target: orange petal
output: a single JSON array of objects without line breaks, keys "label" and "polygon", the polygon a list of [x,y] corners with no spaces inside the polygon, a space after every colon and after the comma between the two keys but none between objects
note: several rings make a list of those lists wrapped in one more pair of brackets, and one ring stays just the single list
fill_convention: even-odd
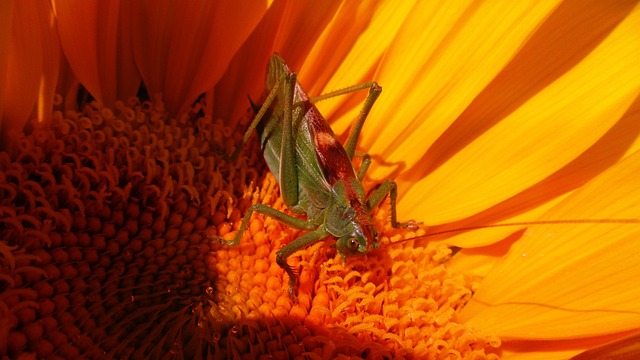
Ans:
[{"label": "orange petal", "polygon": [[537,348],[541,345],[537,344],[523,352],[511,352],[507,350],[502,350],[502,358],[505,359],[530,360],[565,360],[574,355],[578,353],[581,350],[551,349],[552,350],[541,349]]},{"label": "orange petal", "polygon": [[[1,124],[0,141],[3,145],[10,142],[9,133],[13,130],[20,131],[34,111],[34,106],[39,95],[42,97],[42,103],[45,107],[47,101],[51,102],[53,85],[57,74],[57,65],[59,61],[59,55],[57,44],[57,37],[52,33],[54,29],[51,14],[51,7],[47,1],[28,0],[16,2],[13,7],[13,13],[4,14],[12,17],[12,21],[7,21],[11,28],[8,50],[2,58],[5,66],[0,71],[5,74],[2,85],[4,94],[0,99],[3,120]],[[11,10],[7,8],[2,10]]]},{"label": "orange petal", "polygon": [[306,1],[282,1],[274,2],[251,35],[236,54],[226,70],[223,77],[217,85],[215,91],[215,107],[216,117],[227,119],[236,119],[248,109],[249,103],[237,99],[246,99],[248,94],[254,101],[258,101],[263,94],[267,62],[272,53],[278,52],[293,71],[299,71],[311,48],[326,26],[334,16],[340,3],[336,1],[331,2]]},{"label": "orange petal", "polygon": [[4,111],[6,100],[5,92],[9,58],[10,58],[10,52],[5,50],[10,47],[12,36],[13,11],[14,5],[14,1],[4,1],[0,3],[0,48],[5,51],[0,52],[0,143],[5,144],[5,139],[8,135],[5,135],[5,129],[9,124],[5,123]]},{"label": "orange petal", "polygon": [[635,333],[630,336],[605,344],[596,348],[591,349],[571,358],[571,360],[619,360],[632,359],[640,357],[640,333]]},{"label": "orange petal", "polygon": [[173,1],[140,1],[131,3],[132,18],[129,26],[133,36],[133,49],[136,62],[150,95],[155,98],[160,95],[167,109],[174,114],[184,111],[195,99],[201,93],[214,86],[222,76],[231,59],[253,29],[263,14],[265,8],[257,5],[255,1],[245,0],[230,2],[197,2],[177,3]]},{"label": "orange petal", "polygon": [[563,360],[571,358],[573,360],[594,360],[598,359],[603,360],[617,360],[634,359],[638,357],[632,352],[636,349],[638,334],[636,331],[587,338],[564,340],[534,341],[536,340],[525,341],[503,342],[501,348],[501,354],[503,359],[544,360],[554,359]]},{"label": "orange petal", "polygon": [[56,1],[54,3],[60,36],[64,51],[72,70],[83,85],[97,100],[111,106],[118,99],[125,99],[136,94],[140,84],[140,76],[135,66],[132,53],[130,28],[125,26],[130,15],[127,6],[121,6],[120,1],[100,2],[72,1]]},{"label": "orange petal", "polygon": [[[113,20],[114,9],[119,8],[119,1],[103,2],[101,7],[97,2],[73,1],[52,1],[58,22],[58,30],[60,34],[60,40],[65,54],[74,73],[88,91],[99,101],[104,101],[103,90],[100,77],[100,70],[104,71],[108,69],[100,69],[98,62],[98,48],[102,49],[106,45],[98,42],[98,32],[105,31],[113,32],[117,24],[117,17]],[[106,11],[108,21],[104,24],[98,25],[98,7]],[[114,59],[115,54],[111,51],[101,55]],[[113,78],[114,72],[108,74]],[[104,9],[104,4],[110,8]]]},{"label": "orange petal", "polygon": [[506,257],[493,268],[460,316],[464,322],[473,323],[483,331],[494,333],[504,339],[556,339],[594,336],[634,329],[640,321],[640,289],[637,285],[640,269],[636,255],[640,249],[637,239],[640,234],[640,225],[637,216],[640,211],[640,196],[638,196],[637,175],[640,171],[640,152],[636,152],[574,193],[540,219],[547,220],[572,218],[601,219],[636,219],[632,224],[572,224],[535,226],[512,247]]},{"label": "orange petal", "polygon": [[[97,100],[104,101],[100,81],[98,62],[97,22],[98,14],[98,2],[68,1],[52,1],[57,19],[60,38],[66,57],[73,71],[84,86]],[[111,8],[119,6],[117,2],[109,2]]]},{"label": "orange petal", "polygon": [[38,11],[38,13],[43,31],[42,34],[42,40],[43,54],[47,54],[43,63],[42,76],[39,89],[37,109],[37,118],[39,122],[50,123],[52,118],[52,110],[54,102],[54,97],[59,76],[59,72],[61,59],[61,46],[53,9],[47,3],[42,11]]}]

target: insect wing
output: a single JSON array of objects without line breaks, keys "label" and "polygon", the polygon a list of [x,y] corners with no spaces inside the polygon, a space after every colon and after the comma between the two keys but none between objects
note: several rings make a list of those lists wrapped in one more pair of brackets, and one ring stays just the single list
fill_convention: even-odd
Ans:
[{"label": "insect wing", "polygon": [[310,135],[314,142],[316,155],[325,177],[331,186],[341,179],[352,179],[356,177],[355,171],[351,162],[345,150],[335,135],[328,123],[311,103],[312,108],[307,113],[306,118],[308,122],[309,131]]},{"label": "insect wing", "polygon": [[[355,177],[355,172],[352,164],[342,145],[338,141],[332,129],[316,107],[311,102],[299,83],[296,83],[294,93],[294,109],[299,109],[303,114],[296,118],[294,110],[294,128],[299,132],[295,136],[297,141],[302,135],[310,135],[314,145],[313,149],[323,173],[329,184],[333,185],[338,179]],[[270,60],[266,84],[269,91],[283,75],[289,75],[291,71],[279,55],[274,54]],[[309,149],[305,146],[297,152],[304,162],[311,162]],[[296,124],[296,120],[309,123],[307,124]],[[277,114],[281,113],[284,109],[278,109]]]},{"label": "insect wing", "polygon": [[[318,209],[324,209],[331,200],[329,192],[331,187],[327,181],[316,154],[315,144],[311,138],[308,120],[309,116],[321,116],[317,109],[310,102],[300,85],[296,82],[294,92],[292,123],[295,147],[296,167],[298,182],[299,201],[302,205],[303,209],[291,209],[298,212],[306,211],[306,203]],[[283,99],[278,99],[266,115],[267,120],[260,123],[256,129],[259,136],[264,157],[272,174],[277,178],[278,182],[282,183],[279,177],[284,112]],[[279,56],[275,55],[271,59],[267,81],[267,86],[272,86],[276,82],[275,78],[290,73],[288,68]]]}]

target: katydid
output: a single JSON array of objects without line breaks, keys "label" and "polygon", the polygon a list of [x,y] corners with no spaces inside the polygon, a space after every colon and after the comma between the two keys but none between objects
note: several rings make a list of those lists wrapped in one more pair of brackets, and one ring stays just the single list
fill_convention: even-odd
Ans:
[{"label": "katydid", "polygon": [[[397,187],[393,180],[385,180],[367,198],[361,182],[371,162],[370,157],[365,154],[357,174],[352,163],[357,141],[366,117],[383,89],[376,83],[370,82],[353,86],[314,98],[309,98],[296,80],[296,74],[290,70],[280,56],[274,54],[269,61],[266,85],[268,95],[244,135],[243,139],[230,158],[235,159],[253,131],[257,129],[264,157],[270,170],[278,181],[282,198],[286,206],[295,214],[306,214],[306,220],[289,215],[260,203],[251,206],[245,215],[234,239],[225,243],[229,245],[238,245],[253,213],[258,212],[273,218],[290,227],[309,231],[277,251],[277,262],[289,276],[289,290],[292,295],[296,282],[296,273],[286,261],[292,254],[315,243],[330,237],[336,238],[336,250],[344,256],[366,254],[377,247],[378,235],[370,214],[389,194],[391,210],[391,226],[398,228],[416,228],[417,222],[399,223],[396,218]],[[314,105],[316,101],[364,89],[370,90],[343,148],[328,123]]]}]

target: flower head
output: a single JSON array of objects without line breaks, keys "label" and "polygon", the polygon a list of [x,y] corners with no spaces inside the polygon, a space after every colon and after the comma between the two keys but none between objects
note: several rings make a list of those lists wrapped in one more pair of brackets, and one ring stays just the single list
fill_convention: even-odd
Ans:
[{"label": "flower head", "polygon": [[[494,358],[521,355],[566,358],[595,347],[581,356],[608,356],[617,352],[637,354],[638,305],[637,264],[640,199],[637,193],[640,74],[639,7],[633,2],[616,5],[583,2],[457,3],[444,7],[428,2],[347,2],[279,1],[259,5],[249,1],[179,4],[168,1],[88,3],[27,1],[3,3],[1,41],[9,50],[0,56],[0,269],[0,355],[16,357],[28,352],[39,357],[330,358]],[[245,95],[257,102],[264,100],[266,62],[277,51],[299,75],[299,80],[310,97],[374,79],[385,89],[367,120],[358,147],[371,155],[374,162],[363,183],[366,190],[391,177],[399,184],[398,211],[400,219],[417,219],[426,225],[415,231],[392,229],[387,201],[372,214],[381,239],[380,248],[363,257],[341,259],[330,239],[305,248],[286,259],[298,274],[296,301],[288,296],[287,276],[277,262],[277,250],[304,234],[264,215],[253,216],[237,247],[223,246],[215,238],[233,239],[248,208],[258,202],[292,215],[281,199],[276,178],[267,171],[256,139],[250,139],[235,162],[222,156],[236,147],[253,116]],[[360,110],[364,92],[316,103],[342,141]],[[529,223],[521,226],[479,227],[504,223]]]}]

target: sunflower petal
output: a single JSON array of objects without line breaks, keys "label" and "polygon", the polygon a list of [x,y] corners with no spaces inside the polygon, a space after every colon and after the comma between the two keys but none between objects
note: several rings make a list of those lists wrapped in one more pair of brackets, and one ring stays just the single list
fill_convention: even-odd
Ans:
[{"label": "sunflower petal", "polygon": [[[300,80],[309,94],[317,95],[355,84],[362,83],[375,79],[374,73],[385,51],[398,32],[414,5],[412,1],[395,2],[391,0],[365,3],[345,2],[338,13],[314,46],[300,72]],[[354,116],[342,116],[350,110],[357,111],[363,104],[357,100],[365,97],[364,91],[355,100],[348,95],[320,102],[316,104],[325,118],[339,120],[332,123],[332,127],[336,133],[343,133],[352,124]]]},{"label": "sunflower petal", "polygon": [[140,85],[141,79],[134,62],[132,53],[130,27],[126,26],[130,15],[128,7],[121,5],[120,1],[98,2],[72,1],[56,1],[54,4],[61,41],[69,65],[78,79],[94,98],[109,106],[113,105],[117,99],[126,99],[135,95]]},{"label": "sunflower petal", "polygon": [[[4,78],[1,84],[4,88],[0,103],[2,103],[0,110],[3,119],[0,128],[0,143],[5,144],[9,143],[14,138],[7,135],[13,130],[20,131],[32,114],[39,94],[42,98],[41,103],[44,107],[49,100],[44,97],[51,97],[52,85],[57,75],[57,65],[59,61],[59,53],[55,44],[57,39],[52,33],[51,8],[48,2],[33,0],[16,2],[13,5],[13,13],[4,14],[12,17],[12,21],[7,21],[11,29],[1,41],[6,41],[8,35],[9,43],[8,50],[2,58],[5,67],[2,69]],[[2,10],[11,10],[7,8]]]},{"label": "sunflower petal", "polygon": [[550,340],[546,341],[534,340],[529,340],[509,341],[502,343],[501,352],[502,358],[506,359],[529,360],[550,360],[554,359],[563,360],[571,358],[573,360],[582,360],[586,359],[593,360],[599,359],[604,360],[621,360],[638,358],[633,356],[634,345],[634,339],[637,345],[638,333],[633,331],[626,333],[619,333],[594,337],[564,340]]},{"label": "sunflower petal", "polygon": [[[505,339],[557,339],[594,336],[634,329],[640,321],[640,288],[636,286],[640,271],[636,254],[640,249],[637,239],[640,234],[640,225],[637,221],[627,224],[552,224],[533,228],[513,246],[507,256],[491,270],[472,300],[461,314],[463,321],[474,323],[484,331],[496,334]],[[636,219],[640,209],[640,196],[638,196],[637,175],[640,171],[640,152],[636,152],[574,193],[540,219],[548,220],[578,217],[588,219]]]},{"label": "sunflower petal", "polygon": [[[167,109],[174,114],[182,112],[194,101],[197,96],[215,85],[222,76],[232,57],[248,36],[263,15],[264,8],[256,5],[255,1],[245,0],[230,2],[194,2],[180,3],[172,1],[139,1],[130,3],[132,14],[130,27],[133,37],[133,50],[136,63],[151,96],[155,98],[160,95]],[[229,14],[242,14],[240,22],[237,16],[229,16]]]},{"label": "sunflower petal", "polygon": [[495,241],[491,244],[486,246],[470,248],[464,248],[457,252],[448,264],[450,269],[455,272],[469,274],[475,276],[485,277],[493,267],[509,250],[513,243],[521,237],[523,230],[515,231],[511,230],[511,234],[505,237],[500,241]]},{"label": "sunflower petal", "polygon": [[[3,144],[6,138],[5,129],[9,124],[5,123],[4,111],[6,100],[5,101],[8,92],[5,85],[8,71],[8,65],[10,54],[7,50],[0,52],[0,140]],[[0,49],[9,49],[11,43],[12,33],[13,14],[14,2],[12,1],[5,1],[0,3]]]},{"label": "sunflower petal", "polygon": [[[638,149],[638,140],[640,133],[640,96],[620,120],[592,146],[578,157],[558,171],[532,186],[512,197],[468,218],[455,222],[439,226],[432,231],[473,227],[481,227],[496,223],[504,223],[503,219],[507,219],[506,223],[526,222],[534,220],[564,198],[567,194],[583,185],[630,153]],[[450,244],[464,248],[468,247],[485,246],[501,239],[514,231],[515,227],[488,227],[481,230],[465,233],[445,240]]]},{"label": "sunflower petal", "polygon": [[298,72],[308,52],[322,32],[327,23],[333,18],[341,2],[324,2],[304,0],[305,1],[278,1],[274,2],[251,35],[236,54],[226,70],[224,76],[216,86],[214,100],[215,117],[229,119],[236,119],[247,110],[249,103],[237,100],[246,98],[247,94],[256,101],[263,95],[265,74],[268,59],[274,52],[278,52],[292,70]]},{"label": "sunflower petal", "polygon": [[561,350],[552,349],[547,351],[544,349],[540,349],[540,344],[536,343],[534,347],[530,348],[523,352],[512,352],[508,350],[502,350],[502,359],[519,360],[565,360],[578,353],[581,350],[573,350],[559,349]]},{"label": "sunflower petal", "polygon": [[620,360],[631,359],[640,357],[640,333],[635,333],[631,335],[615,341],[610,342],[596,348],[591,349],[571,358],[571,360]]},{"label": "sunflower petal", "polygon": [[[53,2],[57,20],[61,43],[70,66],[77,77],[84,85],[87,90],[99,101],[103,101],[103,91],[100,81],[99,70],[105,70],[98,67],[98,49],[97,32],[102,28],[98,26],[98,2],[73,1],[57,1]],[[109,2],[109,10],[118,7],[119,2]],[[114,21],[109,21],[109,29],[113,28]],[[112,15],[112,10],[106,12]]]},{"label": "sunflower petal", "polygon": [[[405,193],[402,202],[402,209],[414,209],[408,216],[419,214],[432,223],[448,222],[463,218],[488,208],[535,184],[572,161],[601,138],[626,112],[640,92],[640,67],[636,59],[640,56],[640,39],[635,35],[640,23],[640,11],[636,8],[601,44],[580,63],[491,128],[433,172],[423,181],[419,182]],[[400,149],[414,149],[421,142],[414,142],[417,137],[410,135]],[[411,157],[405,154],[407,166],[412,166]],[[399,182],[407,187],[412,184],[401,178]],[[396,155],[391,155],[392,162]]]},{"label": "sunflower petal", "polygon": [[[487,3],[480,5],[469,2],[456,2],[454,6],[443,7],[427,2],[419,2],[413,9],[389,48],[376,77],[385,90],[370,121],[368,136],[363,137],[361,145],[375,153],[384,153],[388,160],[405,162],[411,166],[416,162],[414,145],[419,144],[419,148],[432,143],[492,79],[518,50],[524,41],[555,6],[554,2],[547,2],[543,5],[520,1],[517,5],[502,3]],[[469,66],[471,56],[474,66]]]},{"label": "sunflower petal", "polygon": [[[494,225],[492,221],[488,220],[483,220],[483,217],[472,217],[471,220],[465,220],[433,228],[432,232],[446,231],[450,228],[452,236],[441,241],[450,245],[463,248],[471,248],[484,247],[499,242],[515,233],[519,232],[528,225],[523,224],[530,222],[542,215],[566,197],[566,195],[561,197],[556,198],[521,215],[511,217],[505,222],[500,222]],[[468,228],[472,231],[460,232],[454,231],[457,229],[463,229]],[[436,237],[434,240],[441,240]]]},{"label": "sunflower petal", "polygon": [[563,75],[581,61],[633,10],[634,3],[626,3],[613,9],[607,4],[597,1],[586,2],[573,0],[562,2],[541,24],[504,68],[482,91],[446,131],[438,139],[431,147],[422,160],[428,160],[427,166],[422,168],[423,174],[428,174],[435,168],[446,161],[456,152],[526,101]]}]

